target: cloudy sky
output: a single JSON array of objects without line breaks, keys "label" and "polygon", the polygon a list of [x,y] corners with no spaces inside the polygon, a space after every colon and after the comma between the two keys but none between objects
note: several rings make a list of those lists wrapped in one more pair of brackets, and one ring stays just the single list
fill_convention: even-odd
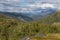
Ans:
[{"label": "cloudy sky", "polygon": [[32,10],[34,10],[38,8],[43,8],[43,9],[47,7],[55,8],[60,9],[60,0],[0,0],[0,11],[15,12],[30,12],[28,11],[32,12]]}]

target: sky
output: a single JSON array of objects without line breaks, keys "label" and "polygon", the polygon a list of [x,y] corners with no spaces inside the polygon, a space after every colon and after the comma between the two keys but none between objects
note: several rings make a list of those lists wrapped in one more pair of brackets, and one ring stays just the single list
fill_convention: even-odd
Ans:
[{"label": "sky", "polygon": [[44,9],[48,7],[60,9],[60,0],[0,0],[0,11],[15,12],[32,12],[32,11],[37,9],[38,8],[43,8]]}]

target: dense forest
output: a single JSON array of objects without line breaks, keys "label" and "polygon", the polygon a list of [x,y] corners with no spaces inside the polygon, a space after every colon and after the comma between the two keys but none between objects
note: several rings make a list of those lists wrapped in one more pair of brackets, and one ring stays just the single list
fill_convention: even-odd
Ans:
[{"label": "dense forest", "polygon": [[35,36],[37,34],[42,34],[55,33],[60,33],[60,12],[57,12],[49,16],[39,20],[30,22],[23,22],[22,20],[18,20],[15,18],[10,17],[3,14],[0,14],[0,40],[20,40],[25,37],[30,36],[28,37],[33,36]]}]

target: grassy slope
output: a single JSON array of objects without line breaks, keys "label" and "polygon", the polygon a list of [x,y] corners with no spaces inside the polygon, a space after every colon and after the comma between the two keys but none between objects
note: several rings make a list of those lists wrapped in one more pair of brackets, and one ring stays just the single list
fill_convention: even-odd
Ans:
[{"label": "grassy slope", "polygon": [[0,15],[0,39],[3,40],[19,40],[24,37],[27,36],[33,36],[37,34],[37,33],[41,34],[39,33],[46,33],[44,34],[51,33],[59,33],[60,31],[60,12],[58,12],[54,14],[39,21],[36,21],[27,23],[20,21],[22,20],[16,20],[18,19],[11,18],[5,15],[1,14]]}]

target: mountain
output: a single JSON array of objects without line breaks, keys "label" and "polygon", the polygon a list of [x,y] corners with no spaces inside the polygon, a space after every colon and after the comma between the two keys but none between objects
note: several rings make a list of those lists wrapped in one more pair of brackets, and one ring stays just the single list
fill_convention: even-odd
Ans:
[{"label": "mountain", "polygon": [[[55,7],[57,6],[52,3],[36,3],[30,4],[32,3],[28,4],[30,3],[23,4],[26,2],[19,4],[21,3],[17,0],[17,2],[15,1],[9,1],[5,0],[7,1],[1,1],[0,6],[0,13],[1,11],[0,15],[2,12],[2,14],[15,18],[19,19],[23,21],[29,21],[27,22],[32,21],[39,20],[45,17],[55,13],[58,9]],[[14,6],[13,4],[14,2]]]},{"label": "mountain", "polygon": [[38,20],[47,16],[52,14],[56,12],[56,9],[52,8],[48,8],[44,9],[40,8],[41,9],[37,8],[39,9],[33,10],[34,12],[22,13],[23,12],[18,13],[14,12],[2,12],[1,10],[0,14],[2,14],[15,18],[25,21],[29,21]]},{"label": "mountain", "polygon": [[[36,21],[30,22],[24,22],[15,18],[7,16],[4,14],[4,16],[1,12],[0,17],[0,39],[3,40],[18,40],[25,39],[27,36],[27,38],[30,37],[35,37],[33,36],[37,37],[35,36],[40,36],[40,35],[46,37],[43,35],[48,34],[50,34],[54,33],[52,34],[57,33],[55,34],[60,33],[60,11],[59,11],[57,12],[56,12],[49,16],[44,18],[44,19]],[[51,37],[50,35],[49,37]],[[5,13],[5,12],[4,11],[4,13]],[[53,37],[52,36],[52,38],[53,38]],[[41,34],[42,34],[42,35],[41,35]]]}]

